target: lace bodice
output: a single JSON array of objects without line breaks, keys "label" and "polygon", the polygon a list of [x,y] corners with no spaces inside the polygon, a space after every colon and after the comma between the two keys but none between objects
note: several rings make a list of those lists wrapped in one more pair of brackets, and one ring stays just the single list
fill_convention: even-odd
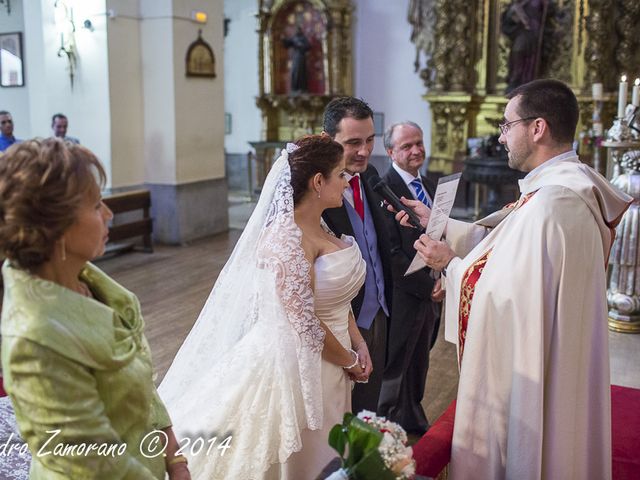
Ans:
[{"label": "lace bodice", "polygon": [[315,312],[318,318],[328,326],[343,346],[349,348],[348,321],[348,315],[351,302],[355,297],[363,284],[365,279],[366,264],[362,258],[360,251],[353,237],[343,235],[341,239],[351,245],[341,250],[320,256],[316,260],[314,266],[315,275],[314,296]]}]

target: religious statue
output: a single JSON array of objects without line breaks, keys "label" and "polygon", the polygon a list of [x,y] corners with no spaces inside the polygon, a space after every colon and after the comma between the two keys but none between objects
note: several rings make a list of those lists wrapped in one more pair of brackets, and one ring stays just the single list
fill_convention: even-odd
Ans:
[{"label": "religious statue", "polygon": [[411,41],[416,47],[416,54],[414,64],[414,69],[417,73],[420,68],[420,57],[421,53],[425,55],[426,59],[426,66],[420,73],[427,87],[432,87],[435,74],[435,70],[432,59],[435,41],[434,40],[436,16],[435,0],[410,0],[407,20],[412,27],[411,36]]},{"label": "religious statue", "polygon": [[507,93],[518,86],[529,82],[537,78],[540,72],[545,25],[547,18],[549,0],[514,0],[507,8],[501,19],[501,30],[511,41],[511,48],[508,63]]},{"label": "religious statue", "polygon": [[306,59],[307,53],[311,48],[311,44],[304,34],[301,27],[298,25],[296,32],[292,37],[283,39],[283,43],[285,47],[293,49],[291,72],[291,92],[295,93],[308,92],[307,70]]}]

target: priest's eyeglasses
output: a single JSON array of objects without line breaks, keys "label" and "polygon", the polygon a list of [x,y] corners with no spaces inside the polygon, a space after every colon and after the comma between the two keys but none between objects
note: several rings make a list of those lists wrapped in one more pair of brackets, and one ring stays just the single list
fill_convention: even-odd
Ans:
[{"label": "priest's eyeglasses", "polygon": [[533,120],[534,119],[538,117],[527,117],[525,118],[521,118],[513,121],[502,123],[498,125],[502,134],[502,135],[506,135],[511,127],[512,126],[520,122]]}]

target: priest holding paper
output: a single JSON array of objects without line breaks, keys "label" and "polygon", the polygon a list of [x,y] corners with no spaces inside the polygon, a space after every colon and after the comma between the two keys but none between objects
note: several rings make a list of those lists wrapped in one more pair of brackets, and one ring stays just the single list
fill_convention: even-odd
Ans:
[{"label": "priest holding paper", "polygon": [[[445,337],[458,345],[460,376],[451,458],[451,478],[524,479],[611,479],[611,435],[609,363],[605,271],[617,224],[632,200],[592,169],[581,163],[572,147],[578,116],[578,104],[570,88],[556,80],[536,80],[512,90],[505,111],[499,140],[508,149],[510,167],[529,173],[520,183],[520,200],[471,225],[449,219],[445,233],[446,243],[423,236],[414,245],[427,264],[446,275]],[[426,221],[428,210],[408,201]]]}]

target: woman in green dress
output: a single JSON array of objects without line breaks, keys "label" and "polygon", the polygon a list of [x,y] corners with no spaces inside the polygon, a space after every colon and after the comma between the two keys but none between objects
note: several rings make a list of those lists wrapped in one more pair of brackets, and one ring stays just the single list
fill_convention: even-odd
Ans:
[{"label": "woman in green dress", "polygon": [[153,383],[150,350],[143,333],[144,324],[137,298],[89,262],[104,252],[111,212],[101,200],[100,187],[105,182],[105,171],[95,156],[83,146],[68,144],[56,139],[29,141],[10,147],[0,159],[0,249],[7,259],[2,269],[5,291],[1,322],[4,386],[12,400],[20,432],[32,455],[30,479],[164,479],[167,472],[171,480],[189,480],[190,476],[184,456],[180,455],[169,417]]}]

